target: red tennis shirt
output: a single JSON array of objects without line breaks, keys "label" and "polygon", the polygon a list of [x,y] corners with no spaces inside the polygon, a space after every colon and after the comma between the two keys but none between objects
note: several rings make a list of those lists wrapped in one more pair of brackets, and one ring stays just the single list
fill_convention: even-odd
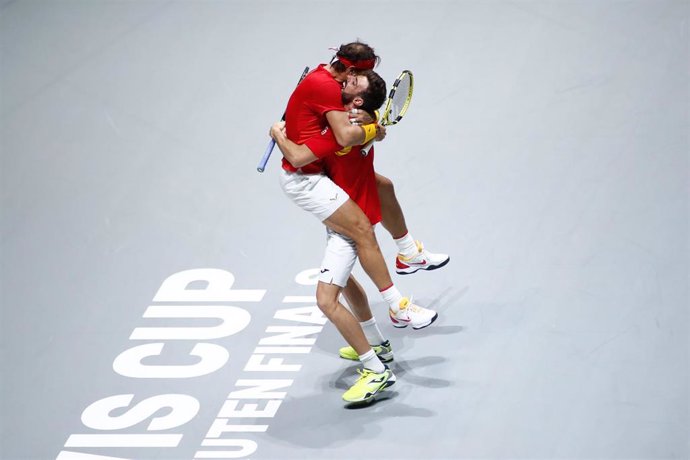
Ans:
[{"label": "red tennis shirt", "polygon": [[337,143],[331,129],[326,130],[309,139],[305,143],[316,156],[321,158],[320,162],[324,171],[331,180],[347,192],[350,197],[363,211],[373,225],[381,221],[381,206],[377,188],[373,163],[374,159],[374,150],[372,146],[368,155],[365,155],[360,146],[356,146],[349,149],[344,149]]},{"label": "red tennis shirt", "polygon": [[[344,111],[341,94],[342,87],[325,68],[325,64],[320,64],[317,68],[310,72],[296,88],[289,99],[286,111],[286,136],[296,144],[304,144],[307,140],[316,136],[328,127],[326,113],[333,110]],[[306,174],[318,173],[323,171],[321,161],[316,161],[301,168],[302,172]],[[283,157],[282,164],[283,169],[292,172],[298,171]],[[327,153],[332,153],[342,147],[338,146]],[[314,152],[317,157],[321,158],[318,153]]]}]

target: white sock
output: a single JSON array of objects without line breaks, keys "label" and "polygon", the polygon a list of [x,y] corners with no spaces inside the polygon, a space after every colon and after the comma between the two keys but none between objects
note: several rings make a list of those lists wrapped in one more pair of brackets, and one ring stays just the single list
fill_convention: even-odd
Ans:
[{"label": "white sock", "polygon": [[369,344],[374,345],[379,345],[385,342],[386,340],[383,336],[377,324],[376,320],[373,316],[370,320],[364,322],[360,322],[360,324]]},{"label": "white sock", "polygon": [[385,367],[376,354],[372,348],[368,352],[363,355],[360,355],[359,359],[362,363],[364,367],[373,371],[377,373],[381,373],[385,371]]},{"label": "white sock", "polygon": [[394,240],[399,249],[399,253],[404,256],[408,258],[414,256],[419,252],[417,247],[416,242],[409,232],[402,237]]},{"label": "white sock", "polygon": [[392,285],[380,293],[384,299],[389,305],[395,314],[400,310],[399,305],[400,301],[403,297],[394,285]]}]

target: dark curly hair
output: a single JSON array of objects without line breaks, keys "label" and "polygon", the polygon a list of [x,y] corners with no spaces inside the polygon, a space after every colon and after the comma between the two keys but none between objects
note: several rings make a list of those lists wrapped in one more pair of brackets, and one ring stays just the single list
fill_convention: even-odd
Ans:
[{"label": "dark curly hair", "polygon": [[368,45],[359,41],[341,45],[332,59],[331,64],[334,69],[339,72],[344,72],[349,67],[339,60],[340,57],[353,63],[357,63],[363,61],[373,61],[371,68],[379,64],[381,60],[379,56],[376,55],[374,49]]}]

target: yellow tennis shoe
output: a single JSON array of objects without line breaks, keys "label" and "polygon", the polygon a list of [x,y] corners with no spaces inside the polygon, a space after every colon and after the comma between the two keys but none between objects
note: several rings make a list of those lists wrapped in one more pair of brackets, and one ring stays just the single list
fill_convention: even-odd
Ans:
[{"label": "yellow tennis shoe", "polygon": [[[393,361],[394,358],[392,348],[390,343],[387,339],[386,341],[379,345],[371,345],[374,351],[381,361],[381,362],[385,363]],[[341,358],[355,361],[359,361],[359,356],[352,346],[348,346],[340,348],[339,353]]]},{"label": "yellow tennis shoe", "polygon": [[342,396],[343,400],[349,403],[362,403],[371,401],[376,395],[395,383],[396,379],[391,370],[386,366],[384,372],[378,373],[366,368],[356,370],[361,375],[358,379]]}]

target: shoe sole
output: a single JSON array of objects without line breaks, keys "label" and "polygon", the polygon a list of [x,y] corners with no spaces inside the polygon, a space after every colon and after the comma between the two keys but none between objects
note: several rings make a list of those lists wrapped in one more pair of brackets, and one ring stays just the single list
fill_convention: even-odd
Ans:
[{"label": "shoe sole", "polygon": [[398,271],[396,268],[396,273],[402,275],[412,274],[415,273],[420,270],[432,271],[443,267],[449,263],[450,259],[450,257],[440,264],[426,267],[418,267],[411,271]]},{"label": "shoe sole", "polygon": [[420,326],[415,326],[408,323],[393,323],[394,328],[404,328],[408,326],[409,325],[411,325],[414,330],[417,330],[425,328],[432,324],[438,317],[438,313],[436,313],[429,322],[424,324]]},{"label": "shoe sole", "polygon": [[438,313],[436,313],[433,318],[428,322],[430,323],[420,326],[412,326],[414,330],[417,330],[425,328],[431,325],[438,317]]}]

